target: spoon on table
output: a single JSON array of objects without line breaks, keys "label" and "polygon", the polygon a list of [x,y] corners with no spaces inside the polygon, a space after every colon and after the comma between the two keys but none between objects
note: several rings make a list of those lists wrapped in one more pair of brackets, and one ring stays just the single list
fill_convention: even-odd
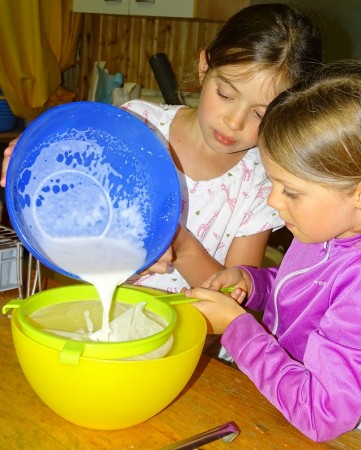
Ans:
[{"label": "spoon on table", "polygon": [[222,425],[204,432],[170,445],[169,445],[159,450],[193,450],[197,449],[201,446],[219,439],[223,439],[224,442],[231,442],[237,437],[240,432],[239,428],[235,422],[228,422]]}]

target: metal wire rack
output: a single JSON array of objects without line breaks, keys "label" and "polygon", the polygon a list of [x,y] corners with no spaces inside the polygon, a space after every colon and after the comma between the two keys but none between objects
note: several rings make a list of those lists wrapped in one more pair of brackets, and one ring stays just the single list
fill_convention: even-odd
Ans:
[{"label": "metal wire rack", "polygon": [[[14,289],[18,288],[18,295],[20,299],[33,295],[37,291],[41,291],[41,275],[40,262],[36,259],[28,252],[24,248],[15,231],[0,224],[0,291]],[[27,261],[27,265],[26,282],[24,287],[24,271],[23,264]]]}]

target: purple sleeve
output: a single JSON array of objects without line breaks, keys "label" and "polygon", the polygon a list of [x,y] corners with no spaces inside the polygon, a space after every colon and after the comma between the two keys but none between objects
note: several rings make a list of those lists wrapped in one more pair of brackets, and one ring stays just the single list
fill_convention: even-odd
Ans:
[{"label": "purple sleeve", "polygon": [[266,268],[257,268],[246,266],[236,266],[248,272],[251,278],[252,282],[253,289],[252,293],[247,300],[245,305],[246,307],[256,311],[263,311],[268,300],[278,271],[278,267]]},{"label": "purple sleeve", "polygon": [[[360,307],[352,307],[352,301],[345,300],[345,292],[336,292],[337,296],[341,295],[343,301],[332,305],[322,319],[318,328],[311,332],[308,339],[303,362],[294,360],[270,333],[250,314],[244,314],[233,321],[222,336],[222,344],[237,364],[240,370],[252,380],[260,391],[285,417],[292,424],[308,437],[319,442],[335,439],[339,435],[356,427],[361,418],[361,351],[360,330],[361,316]],[[353,291],[353,302],[357,300]]]}]

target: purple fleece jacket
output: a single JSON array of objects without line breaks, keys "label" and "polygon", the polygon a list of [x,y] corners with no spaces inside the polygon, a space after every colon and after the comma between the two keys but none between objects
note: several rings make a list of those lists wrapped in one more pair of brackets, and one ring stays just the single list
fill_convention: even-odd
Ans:
[{"label": "purple fleece jacket", "polygon": [[296,427],[309,438],[320,442],[330,440],[358,426],[361,418],[361,235],[348,238],[332,240],[324,244],[303,244],[294,239],[279,268],[259,268],[243,267],[252,277],[254,289],[246,304],[247,308],[264,312],[263,326],[256,321],[251,314],[244,314],[231,323],[222,337],[222,343],[241,371],[245,373],[272,404]]}]

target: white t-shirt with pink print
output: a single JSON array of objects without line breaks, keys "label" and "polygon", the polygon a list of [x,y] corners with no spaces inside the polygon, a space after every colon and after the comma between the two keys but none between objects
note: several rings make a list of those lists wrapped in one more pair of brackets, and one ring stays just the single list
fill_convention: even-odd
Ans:
[{"label": "white t-shirt with pink print", "polygon": [[[271,188],[271,183],[267,178],[261,161],[258,148],[254,147],[248,151],[242,160],[221,176],[209,180],[195,181],[177,169],[181,189],[182,199],[180,223],[186,227],[202,244],[209,254],[223,265],[233,238],[251,235],[270,229],[275,229],[284,225],[276,211],[267,205],[266,200]],[[134,114],[154,131],[165,147],[169,149],[169,140],[170,126],[178,109],[185,106],[165,105],[156,104],[140,100],[132,100],[122,105],[122,108]],[[190,286],[174,267],[169,273],[161,275],[156,274],[142,277],[135,284],[159,289],[172,293],[178,292],[184,287]]]}]

